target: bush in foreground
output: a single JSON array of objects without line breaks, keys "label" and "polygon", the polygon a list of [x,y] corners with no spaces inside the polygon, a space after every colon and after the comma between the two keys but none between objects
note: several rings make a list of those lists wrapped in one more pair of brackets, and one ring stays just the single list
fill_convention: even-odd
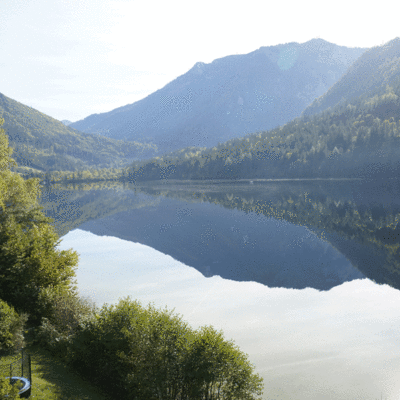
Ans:
[{"label": "bush in foreground", "polygon": [[233,343],[224,339],[222,332],[217,332],[213,327],[203,327],[196,331],[191,329],[180,317],[173,315],[171,311],[155,309],[151,304],[146,309],[138,301],[132,301],[128,298],[122,300],[115,306],[104,305],[98,314],[82,323],[73,338],[71,346],[71,363],[90,379],[122,398],[150,400],[155,399],[178,399],[182,400],[197,399],[215,400],[224,398],[246,400],[259,399],[262,394],[262,378],[253,372],[254,367],[250,364],[247,358]]},{"label": "bush in foreground", "polygon": [[61,288],[42,288],[38,297],[38,314],[42,315],[40,327],[36,327],[34,339],[36,343],[47,349],[58,356],[68,357],[69,345],[81,322],[86,318],[91,316],[95,313],[96,307],[89,299],[83,298],[78,295],[65,290]]}]

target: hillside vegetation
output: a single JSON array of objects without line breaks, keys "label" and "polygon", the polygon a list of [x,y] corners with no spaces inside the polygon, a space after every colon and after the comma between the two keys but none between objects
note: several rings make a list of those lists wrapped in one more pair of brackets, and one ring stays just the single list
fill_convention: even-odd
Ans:
[{"label": "hillside vegetation", "polygon": [[154,155],[157,149],[154,145],[147,145],[135,142],[129,142],[119,141],[95,135],[83,133],[66,126],[61,122],[29,107],[0,94],[0,118],[4,118],[4,128],[8,136],[10,146],[14,148],[14,157],[18,164],[20,172],[35,172],[57,170],[69,170],[86,169],[90,167],[102,168],[107,167],[120,167],[126,165],[134,159],[146,156],[148,157]]},{"label": "hillside vegetation", "polygon": [[[311,117],[301,117],[283,126],[270,131],[253,134],[240,139],[234,139],[213,148],[202,148],[190,147],[147,160],[134,162],[130,168],[72,172],[68,171],[53,172],[47,175],[49,181],[77,182],[82,181],[97,181],[107,179],[136,182],[151,180],[182,179],[239,179],[310,178],[314,177],[327,178],[367,178],[396,176],[400,166],[400,78],[393,81],[392,86],[380,87],[350,103],[346,102]],[[36,176],[44,177],[43,173]]]},{"label": "hillside vegetation", "polygon": [[386,92],[368,99],[358,106],[350,104],[342,105],[333,112],[327,112],[312,118],[301,118],[274,130],[248,136],[244,138],[232,140],[222,145],[211,149],[201,148],[188,148],[163,157],[158,157],[146,162],[137,162],[132,165],[129,180],[188,179],[218,179],[263,178],[336,177],[371,177],[377,174],[386,175],[390,173],[395,174],[400,154],[399,97],[400,93],[398,83],[396,87],[389,87]]}]

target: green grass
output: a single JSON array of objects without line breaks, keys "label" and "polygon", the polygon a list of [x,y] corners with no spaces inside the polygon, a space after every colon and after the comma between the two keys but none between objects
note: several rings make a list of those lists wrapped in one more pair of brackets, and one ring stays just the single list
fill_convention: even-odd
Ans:
[{"label": "green grass", "polygon": [[[51,355],[51,353],[37,345],[33,345],[31,340],[27,340],[27,344],[25,350],[31,357],[32,387],[30,399],[43,400],[110,400],[110,397],[73,371],[64,365],[62,361]],[[0,358],[0,367],[8,365],[15,360],[15,356],[5,356]],[[0,372],[7,371],[2,368]]]}]

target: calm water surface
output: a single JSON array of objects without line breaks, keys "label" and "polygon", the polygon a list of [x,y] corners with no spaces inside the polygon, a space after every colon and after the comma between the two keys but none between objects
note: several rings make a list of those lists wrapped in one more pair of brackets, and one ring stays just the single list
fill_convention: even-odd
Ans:
[{"label": "calm water surface", "polygon": [[76,280],[81,294],[90,297],[100,306],[104,303],[116,303],[124,296],[176,310],[194,329],[207,324],[222,329],[227,339],[232,339],[246,353],[264,380],[264,399],[357,399],[400,398],[400,272],[399,253],[400,237],[397,222],[400,215],[400,184],[395,180],[377,182],[316,180],[315,181],[189,182],[149,183],[138,186],[118,186],[106,188],[74,187],[53,187],[44,189],[42,200],[46,214],[52,216],[62,238],[61,249],[74,248],[81,256]]}]

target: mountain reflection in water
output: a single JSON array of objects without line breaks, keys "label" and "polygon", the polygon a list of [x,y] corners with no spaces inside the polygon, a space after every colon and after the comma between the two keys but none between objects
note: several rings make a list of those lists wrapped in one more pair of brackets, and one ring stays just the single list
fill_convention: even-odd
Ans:
[{"label": "mountain reflection in water", "polygon": [[117,186],[113,188],[88,190],[65,188],[47,188],[42,197],[47,215],[54,217],[63,235],[68,230],[78,227],[98,235],[112,236],[149,246],[195,268],[207,277],[218,275],[226,279],[258,282],[270,287],[300,288],[311,287],[320,290],[328,290],[347,281],[367,277],[379,283],[387,283],[396,288],[400,288],[398,254],[399,239],[397,225],[399,184],[395,181],[386,182],[334,181],[315,180],[311,181],[249,182],[152,182],[129,186]]},{"label": "mountain reflection in water", "polygon": [[240,281],[255,281],[270,287],[302,288],[311,287],[321,290],[327,290],[348,280],[363,278],[363,274],[357,270],[337,251],[304,227],[300,227],[252,213],[235,210],[228,210],[213,204],[205,203],[184,203],[178,200],[163,198],[156,207],[118,213],[104,219],[87,222],[78,227],[98,235],[112,236],[147,245],[185,264],[195,268],[206,276],[218,275],[225,279]]},{"label": "mountain reflection in water", "polygon": [[77,276],[79,292],[84,296],[90,297],[100,306],[105,302],[113,304],[127,295],[144,303],[153,302],[157,307],[173,309],[194,328],[210,324],[234,341],[248,356],[265,383],[263,399],[331,400],[374,399],[382,393],[384,398],[393,399],[399,396],[398,374],[400,370],[399,343],[399,231],[396,226],[400,215],[398,182],[303,181],[261,182],[254,180],[253,184],[246,182],[157,182],[138,185],[109,185],[108,189],[91,186],[48,187],[41,197],[46,214],[56,218],[55,224],[63,239],[60,248],[75,248],[81,255]]}]

